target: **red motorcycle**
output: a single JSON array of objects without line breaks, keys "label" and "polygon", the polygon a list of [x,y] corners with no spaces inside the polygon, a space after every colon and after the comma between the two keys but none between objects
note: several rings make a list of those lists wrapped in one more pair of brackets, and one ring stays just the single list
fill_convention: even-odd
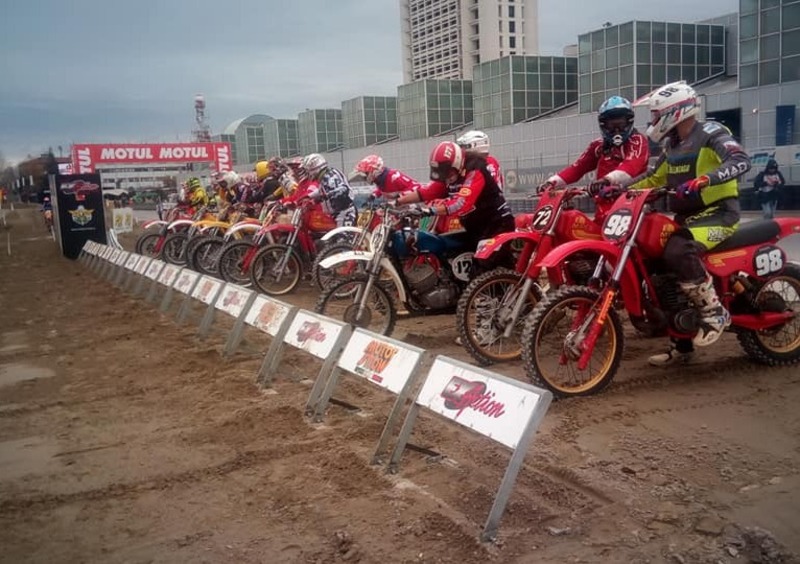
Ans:
[{"label": "red motorcycle", "polygon": [[276,233],[285,243],[264,246],[255,253],[249,265],[249,272],[252,284],[261,292],[271,295],[283,295],[294,290],[305,272],[309,272],[318,249],[317,240],[320,236],[336,227],[336,223],[331,216],[322,211],[317,204],[308,199],[296,202],[290,224],[273,224],[266,229],[270,233]]},{"label": "red motorcycle", "polygon": [[[526,229],[502,234],[479,243],[475,258],[486,260],[502,249],[512,248],[518,251],[514,269],[497,268],[478,276],[467,287],[459,300],[456,317],[462,345],[478,363],[485,365],[520,358],[522,345],[520,339],[525,319],[547,289],[538,283],[542,271],[540,262],[552,249],[565,242],[577,239],[601,240],[600,224],[572,206],[572,200],[587,193],[585,188],[573,187],[561,190],[548,190],[542,194],[530,219],[530,226]],[[562,266],[565,277],[573,283],[587,282],[593,271],[597,256],[575,254]]]},{"label": "red motorcycle", "polygon": [[[537,385],[550,389],[557,397],[586,395],[600,391],[612,381],[622,359],[624,336],[617,308],[625,308],[637,325],[648,327],[652,333],[690,339],[696,334],[701,318],[679,287],[676,275],[667,269],[662,258],[665,243],[679,227],[671,218],[652,209],[654,202],[669,193],[663,189],[630,191],[616,200],[603,224],[603,241],[575,241],[562,245],[548,254],[542,262],[555,283],[559,282],[561,264],[576,253],[592,252],[600,256],[596,275],[604,262],[613,269],[613,275],[599,287],[592,280],[588,286],[565,286],[545,296],[527,319],[523,335],[523,360],[528,377]],[[800,266],[788,262],[785,253],[776,243],[781,239],[800,232],[800,217],[749,222],[703,257],[703,261],[723,304],[731,314],[731,331],[735,332],[745,353],[755,361],[772,366],[796,364],[800,359]]]}]

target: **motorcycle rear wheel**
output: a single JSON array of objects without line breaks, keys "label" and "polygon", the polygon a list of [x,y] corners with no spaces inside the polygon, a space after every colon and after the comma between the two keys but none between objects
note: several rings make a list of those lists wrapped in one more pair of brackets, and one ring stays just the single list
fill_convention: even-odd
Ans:
[{"label": "motorcycle rear wheel", "polygon": [[[299,283],[303,270],[302,263],[293,249],[285,245],[268,245],[258,251],[254,258],[249,272],[253,286],[263,293],[274,296],[287,294],[295,289]],[[279,279],[276,270],[286,253],[290,253],[288,259]]]},{"label": "motorcycle rear wheel", "polygon": [[366,329],[389,337],[393,331],[397,317],[397,309],[393,297],[378,280],[374,282],[366,299],[364,309],[359,317],[358,311],[360,302],[369,278],[367,274],[358,274],[332,284],[321,293],[315,308],[316,312],[335,319],[339,319],[356,327]]},{"label": "motorcycle rear wheel", "polygon": [[[755,297],[756,304],[768,311],[773,311],[776,305],[782,305],[787,310],[794,311],[795,317],[779,327],[758,331],[754,330],[742,330],[736,334],[742,348],[749,357],[757,362],[770,366],[787,366],[800,362],[800,266],[788,264],[780,274],[772,277],[762,285]],[[773,300],[772,308],[766,301]]]},{"label": "motorcycle rear wheel", "polygon": [[522,274],[509,269],[499,268],[480,275],[467,286],[459,300],[456,315],[456,323],[461,339],[462,346],[481,366],[518,359],[521,355],[522,349],[521,336],[526,318],[541,298],[537,285],[532,285],[526,304],[521,311],[512,335],[508,338],[503,335],[505,328],[500,318],[509,316],[522,288]]},{"label": "motorcycle rear wheel", "polygon": [[566,347],[567,335],[582,322],[596,308],[601,292],[580,286],[565,286],[545,295],[528,318],[522,336],[522,357],[527,376],[536,385],[548,389],[558,398],[589,395],[602,391],[612,381],[621,362],[624,344],[623,328],[618,314],[613,308],[608,310],[608,316],[595,343],[588,366],[580,371],[575,353]]}]

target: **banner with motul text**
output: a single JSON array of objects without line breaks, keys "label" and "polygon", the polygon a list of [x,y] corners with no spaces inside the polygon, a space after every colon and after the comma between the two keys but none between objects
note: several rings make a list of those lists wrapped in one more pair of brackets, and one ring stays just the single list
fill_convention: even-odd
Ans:
[{"label": "banner with motul text", "polygon": [[73,170],[77,173],[82,174],[95,172],[98,165],[126,164],[212,162],[218,171],[224,172],[232,169],[230,142],[215,142],[213,143],[175,143],[153,144],[76,144],[72,146]]}]

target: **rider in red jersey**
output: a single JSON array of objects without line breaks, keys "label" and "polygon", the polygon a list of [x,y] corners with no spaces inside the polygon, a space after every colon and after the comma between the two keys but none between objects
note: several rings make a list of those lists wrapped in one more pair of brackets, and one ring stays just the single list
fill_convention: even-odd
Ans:
[{"label": "rider in red jersey", "polygon": [[[585,175],[594,171],[595,179],[589,186],[591,195],[600,195],[596,205],[595,222],[602,224],[608,209],[618,193],[617,187],[621,184],[626,184],[638,176],[646,172],[649,155],[649,146],[647,138],[633,127],[634,113],[631,103],[625,98],[613,95],[600,106],[598,120],[602,135],[591,143],[575,162],[549,178],[545,183],[538,187],[538,192],[553,188],[557,188],[577,182]],[[530,224],[532,213],[517,218],[517,228],[523,227]]]}]

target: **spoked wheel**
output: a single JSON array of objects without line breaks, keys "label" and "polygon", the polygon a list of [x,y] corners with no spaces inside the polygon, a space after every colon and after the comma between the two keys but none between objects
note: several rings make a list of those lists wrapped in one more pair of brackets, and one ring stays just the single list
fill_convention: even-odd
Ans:
[{"label": "spoked wheel", "polygon": [[218,237],[204,237],[191,246],[191,263],[194,269],[203,274],[215,276],[218,273],[217,268],[219,257],[225,243],[224,240]]},{"label": "spoked wheel", "polygon": [[789,263],[780,274],[767,280],[756,295],[755,301],[761,311],[773,313],[793,312],[794,316],[783,325],[759,331],[746,330],[738,333],[738,338],[742,347],[748,356],[758,362],[772,366],[791,365],[800,361],[800,267]]},{"label": "spoked wheel", "polygon": [[225,244],[218,257],[217,271],[222,278],[227,282],[247,287],[252,285],[250,270],[252,263],[245,265],[245,259],[249,253],[255,254],[257,249],[254,243],[250,241],[233,241]]},{"label": "spoked wheel", "polygon": [[360,261],[350,261],[336,265],[328,269],[324,268],[319,264],[322,260],[340,253],[352,251],[354,247],[349,243],[334,243],[336,244],[326,246],[319,252],[315,258],[312,270],[312,279],[314,283],[320,290],[324,290],[333,283],[346,279],[357,273],[362,273],[364,269],[364,263]]},{"label": "spoked wheel", "polygon": [[363,328],[384,335],[391,335],[396,322],[396,308],[393,297],[386,290],[381,283],[375,281],[369,289],[369,294],[363,299],[369,278],[366,274],[358,274],[347,279],[334,283],[322,292],[315,308],[316,312],[335,319],[339,319],[356,327]]},{"label": "spoked wheel", "polygon": [[479,363],[484,365],[517,359],[521,356],[521,336],[526,319],[541,297],[538,286],[532,285],[509,338],[504,336],[506,328],[511,321],[511,315],[522,290],[523,277],[518,273],[509,269],[495,269],[478,277],[469,284],[458,303],[456,318],[462,344],[469,354]]},{"label": "spoked wheel", "polygon": [[522,336],[522,356],[527,376],[535,385],[549,389],[558,397],[580,396],[599,392],[611,382],[620,364],[624,343],[623,330],[618,314],[613,308],[608,310],[607,318],[603,324],[585,368],[581,370],[578,362],[586,342],[586,336],[594,324],[600,295],[598,291],[578,286],[567,286],[545,295],[527,319]]},{"label": "spoked wheel", "polygon": [[[300,280],[303,268],[301,262],[291,247],[284,245],[268,245],[258,251],[254,259],[249,273],[254,286],[262,292],[269,295],[285,295],[295,289]],[[281,270],[280,266],[285,261],[285,265]]]},{"label": "spoked wheel", "polygon": [[136,253],[142,255],[150,257],[158,257],[163,249],[163,236],[159,233],[148,233],[141,236],[136,243]]},{"label": "spoked wheel", "polygon": [[162,255],[163,259],[168,263],[180,266],[185,266],[187,262],[186,255],[186,245],[188,238],[187,233],[180,232],[169,234],[163,242]]}]

